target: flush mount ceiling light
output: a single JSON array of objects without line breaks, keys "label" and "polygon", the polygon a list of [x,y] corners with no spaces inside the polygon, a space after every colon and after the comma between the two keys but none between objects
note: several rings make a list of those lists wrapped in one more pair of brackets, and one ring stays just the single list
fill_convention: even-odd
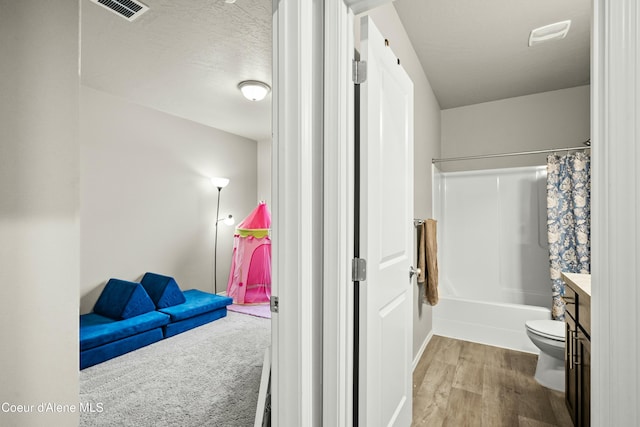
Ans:
[{"label": "flush mount ceiling light", "polygon": [[532,30],[530,34],[528,43],[529,47],[533,46],[540,43],[555,39],[563,39],[567,34],[570,28],[571,20],[567,20],[540,27]]},{"label": "flush mount ceiling light", "polygon": [[255,101],[259,101],[265,98],[271,89],[270,86],[263,82],[251,80],[239,82],[238,87],[242,93],[248,100]]}]

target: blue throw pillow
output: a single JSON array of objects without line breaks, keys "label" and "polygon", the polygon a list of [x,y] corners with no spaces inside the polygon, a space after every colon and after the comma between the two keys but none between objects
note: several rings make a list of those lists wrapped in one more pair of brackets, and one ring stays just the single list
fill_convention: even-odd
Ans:
[{"label": "blue throw pillow", "polygon": [[131,282],[117,279],[110,279],[107,283],[94,307],[94,313],[116,320],[126,319],[156,310],[154,304],[140,283]]},{"label": "blue throw pillow", "polygon": [[184,303],[186,300],[183,294],[174,278],[153,273],[147,272],[142,278],[141,283],[155,305],[158,309],[170,307]]}]

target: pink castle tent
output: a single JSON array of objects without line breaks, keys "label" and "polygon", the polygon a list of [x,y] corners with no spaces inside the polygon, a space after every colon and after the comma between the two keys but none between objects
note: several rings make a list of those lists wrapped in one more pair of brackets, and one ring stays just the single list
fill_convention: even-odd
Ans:
[{"label": "pink castle tent", "polygon": [[235,304],[254,304],[269,303],[271,294],[271,241],[269,235],[269,231],[271,224],[271,216],[265,202],[261,202],[237,227],[234,239],[234,246],[232,258],[232,264],[227,287],[227,296],[232,297]]}]

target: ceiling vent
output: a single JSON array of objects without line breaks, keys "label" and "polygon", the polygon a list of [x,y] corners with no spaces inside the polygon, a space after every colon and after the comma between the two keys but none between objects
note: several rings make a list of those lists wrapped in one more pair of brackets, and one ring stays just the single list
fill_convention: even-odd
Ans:
[{"label": "ceiling vent", "polygon": [[90,1],[103,7],[131,22],[147,11],[149,7],[135,0],[90,0]]},{"label": "ceiling vent", "polygon": [[528,43],[529,47],[548,41],[556,39],[561,39],[565,38],[570,28],[571,20],[566,20],[534,29],[530,34]]}]

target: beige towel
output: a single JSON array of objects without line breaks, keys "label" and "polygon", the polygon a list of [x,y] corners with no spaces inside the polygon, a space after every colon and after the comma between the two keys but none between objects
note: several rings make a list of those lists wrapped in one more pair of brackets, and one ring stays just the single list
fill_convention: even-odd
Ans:
[{"label": "beige towel", "polygon": [[426,249],[425,253],[426,263],[426,276],[425,299],[430,305],[436,305],[438,302],[438,273],[437,250],[437,221],[432,219],[427,219],[424,225],[424,237]]},{"label": "beige towel", "polygon": [[419,270],[417,277],[418,286],[425,285],[426,279],[426,225],[424,222],[417,226],[417,240],[418,244],[417,251],[417,267]]}]

